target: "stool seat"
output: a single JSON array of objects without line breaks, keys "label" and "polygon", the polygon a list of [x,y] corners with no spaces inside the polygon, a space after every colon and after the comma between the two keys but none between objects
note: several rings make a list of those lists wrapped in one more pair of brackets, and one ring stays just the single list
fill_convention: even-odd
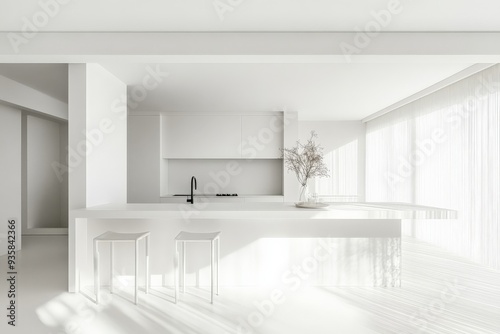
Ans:
[{"label": "stool seat", "polygon": [[180,241],[190,241],[194,242],[199,241],[212,241],[216,239],[220,234],[220,232],[204,233],[194,233],[182,231],[175,237],[175,240]]},{"label": "stool seat", "polygon": [[101,241],[138,241],[145,237],[150,235],[150,232],[138,233],[121,233],[108,231],[94,238],[94,240]]},{"label": "stool seat", "polygon": [[[211,262],[211,274],[210,278],[211,286],[211,296],[210,300],[213,305],[214,293],[214,283],[216,280],[216,293],[218,296],[219,288],[219,269],[220,247],[220,232],[196,233],[181,231],[175,238],[175,255],[174,259],[175,277],[175,303],[177,303],[178,297],[179,281],[181,281],[180,276],[179,266],[182,266],[182,292],[184,292],[185,286],[185,258],[186,260],[185,251],[187,242],[210,242],[211,250],[210,256]],[[180,261],[180,253],[182,254],[182,261]],[[181,253],[179,250],[179,246],[181,246]]]},{"label": "stool seat", "polygon": [[138,300],[138,276],[139,268],[138,264],[139,250],[139,241],[145,238],[145,254],[146,260],[145,262],[146,270],[145,289],[146,295],[149,291],[149,242],[150,232],[130,233],[123,233],[108,231],[93,238],[94,262],[94,287],[96,298],[96,303],[99,303],[100,295],[99,264],[99,258],[98,245],[102,242],[110,242],[110,292],[113,293],[113,244],[116,242],[133,242],[135,246],[135,287],[134,302],[137,306]]}]

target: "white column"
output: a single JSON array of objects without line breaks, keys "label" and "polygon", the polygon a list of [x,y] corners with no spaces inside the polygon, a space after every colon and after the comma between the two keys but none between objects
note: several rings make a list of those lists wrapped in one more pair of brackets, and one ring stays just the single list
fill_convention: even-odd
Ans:
[{"label": "white column", "polygon": [[21,111],[15,109],[4,105],[0,104],[0,155],[1,159],[0,188],[0,256],[7,253],[7,220],[11,218],[16,218],[17,229],[16,238],[17,248],[20,249],[21,243],[21,222],[24,217],[21,217]]},{"label": "white column", "polygon": [[[71,210],[107,203],[126,203],[127,190],[127,127],[126,102],[127,98],[126,85],[97,64],[69,64],[69,99],[68,142],[69,202],[70,218],[68,226],[69,240],[69,292],[77,291],[80,270],[87,265],[80,260],[85,256],[82,246],[75,248],[76,242],[83,244],[87,237],[93,237],[86,235],[86,225],[81,229],[77,226]],[[84,231],[85,235],[80,235],[79,231]]]}]

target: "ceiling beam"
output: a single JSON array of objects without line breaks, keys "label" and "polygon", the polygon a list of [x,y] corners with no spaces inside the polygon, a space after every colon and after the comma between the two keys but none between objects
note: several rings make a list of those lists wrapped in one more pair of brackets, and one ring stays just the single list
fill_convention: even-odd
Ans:
[{"label": "ceiling beam", "polygon": [[449,61],[483,63],[491,63],[500,62],[500,32],[402,33],[385,32],[369,35],[363,32],[352,33],[336,32],[270,32],[266,33],[248,32],[227,32],[131,33],[101,33],[83,32],[49,33],[40,32],[28,34],[20,32],[0,33],[0,62],[66,62],[98,62],[115,61],[132,62],[185,63],[189,62],[204,63],[250,62],[255,63],[312,63],[387,62],[424,62]]},{"label": "ceiling beam", "polygon": [[68,104],[58,100],[37,90],[23,84],[0,75],[0,96],[0,103],[4,103],[21,109],[40,114],[60,120],[67,121],[68,119]]}]

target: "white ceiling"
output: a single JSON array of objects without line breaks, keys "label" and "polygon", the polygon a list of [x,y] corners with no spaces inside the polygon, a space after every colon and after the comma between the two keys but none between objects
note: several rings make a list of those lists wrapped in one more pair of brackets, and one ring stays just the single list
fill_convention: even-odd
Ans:
[{"label": "white ceiling", "polygon": [[[97,0],[77,1],[73,0],[59,8],[46,25],[42,27],[42,31],[355,31],[357,27],[363,29],[366,23],[374,19],[369,13],[387,8],[389,0],[318,0],[314,1],[294,0],[150,0],[111,0],[107,1]],[[467,0],[400,0],[401,12],[393,16],[383,31],[500,31],[500,21],[497,16],[500,11],[500,2],[496,0],[471,1]],[[22,29],[24,17],[30,19],[41,10],[38,0],[26,0],[20,1],[0,0],[0,31],[18,31]],[[227,11],[222,21],[213,6],[216,1],[227,3],[236,3],[231,11]]]},{"label": "white ceiling", "polygon": [[[123,63],[101,64],[108,70],[129,86],[129,92],[142,84],[143,79],[148,74],[147,67],[169,74],[158,87],[148,91],[147,98],[131,110],[139,111],[208,112],[261,112],[283,110],[298,111],[300,120],[360,120],[432,85],[466,68],[472,64],[450,63],[375,63],[293,64],[175,64],[131,64]],[[68,95],[68,66],[64,64],[0,64],[0,74],[38,90],[67,103]]]},{"label": "white ceiling", "polygon": [[[208,63],[185,64],[179,63],[164,64],[163,68],[171,74],[160,87],[148,93],[147,99],[140,104],[137,110],[148,111],[162,110],[167,111],[202,112],[292,110],[300,111],[300,119],[361,119],[401,100],[454,74],[471,65],[473,61],[460,63],[443,61],[438,63],[426,61],[383,63],[305,63],[301,64],[257,63],[252,64]],[[292,0],[141,0],[77,1],[73,0],[57,9],[40,32],[59,31],[254,31],[351,31],[364,30],[367,24],[375,22],[373,13],[384,10],[396,0],[318,0],[314,1]],[[387,25],[383,27],[383,32],[418,31],[437,32],[500,31],[500,0],[485,0],[478,2],[463,0],[400,0],[400,11],[390,17]],[[63,101],[67,101],[67,65],[45,64],[0,64],[0,74],[25,84]],[[10,1],[0,0],[0,31],[21,31],[26,27],[22,25],[41,12],[39,0]],[[103,66],[130,86],[138,85],[144,77],[147,64],[110,63]],[[213,5],[216,1],[233,4],[232,10],[226,12],[222,21]],[[40,36],[33,44],[44,42]]]},{"label": "white ceiling", "polygon": [[[444,79],[462,70],[472,64],[446,63],[432,63],[356,64],[349,64],[162,64],[160,70],[169,74],[158,88],[148,91],[147,99],[138,104],[137,111],[212,112],[257,112],[288,109],[299,112],[299,118],[305,120],[359,120],[372,114]],[[140,86],[143,79],[147,74],[146,66],[156,66],[145,64],[115,64],[103,64],[112,73],[130,86],[129,91],[136,85]]]}]

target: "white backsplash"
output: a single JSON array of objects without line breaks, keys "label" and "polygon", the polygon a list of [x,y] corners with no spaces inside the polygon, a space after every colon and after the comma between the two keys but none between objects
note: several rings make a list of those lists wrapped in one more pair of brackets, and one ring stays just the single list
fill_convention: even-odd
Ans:
[{"label": "white backsplash", "polygon": [[197,193],[211,194],[222,193],[236,193],[240,195],[282,195],[283,171],[283,161],[280,159],[228,160],[224,159],[168,159],[168,168],[164,168],[166,175],[163,179],[167,181],[167,186],[162,188],[168,190],[161,195],[178,194],[187,194],[190,190],[190,181],[192,176],[196,177],[198,186]]}]

